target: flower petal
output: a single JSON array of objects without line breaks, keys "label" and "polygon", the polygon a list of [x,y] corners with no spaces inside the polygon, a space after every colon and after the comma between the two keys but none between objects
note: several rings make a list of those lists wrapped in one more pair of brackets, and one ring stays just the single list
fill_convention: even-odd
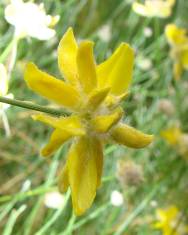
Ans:
[{"label": "flower petal", "polygon": [[182,134],[181,130],[177,127],[172,127],[163,131],[161,131],[161,136],[168,141],[168,143],[172,145],[176,145],[180,139],[180,138],[182,135]]},{"label": "flower petal", "polygon": [[137,130],[134,128],[125,124],[120,124],[113,128],[113,129],[111,133],[112,138],[117,142],[120,144],[122,144],[128,147],[135,148],[142,148],[148,145],[152,142],[153,138],[153,135],[149,135],[145,134],[138,130]]},{"label": "flower petal", "polygon": [[150,10],[151,9],[147,9],[149,8],[143,4],[136,2],[135,1],[132,5],[132,7],[133,11],[140,15],[145,16],[149,16],[147,17],[151,16],[150,17],[152,16]]},{"label": "flower petal", "polygon": [[165,34],[169,43],[172,45],[178,45],[186,43],[188,39],[186,36],[186,30],[182,29],[183,28],[179,28],[174,24],[168,24],[165,28]]},{"label": "flower petal", "polygon": [[101,141],[96,138],[95,140],[93,137],[93,154],[96,162],[97,174],[97,188],[101,186],[102,175],[103,169],[103,147]]},{"label": "flower petal", "polygon": [[118,96],[111,95],[113,94],[108,95],[105,101],[106,106],[110,109],[112,109],[119,106],[122,101],[126,99],[129,94],[129,92],[125,92],[120,95]]},{"label": "flower petal", "polygon": [[97,85],[96,72],[96,67],[93,54],[93,42],[88,41],[84,41],[80,43],[78,50],[77,59],[77,63],[79,76],[79,80],[81,85],[83,89],[86,93],[90,93]]},{"label": "flower petal", "polygon": [[175,62],[173,66],[173,74],[175,79],[178,80],[180,79],[183,71],[183,67],[181,63],[179,62]]},{"label": "flower petal", "polygon": [[94,93],[93,91],[89,97],[88,101],[87,108],[94,110],[104,101],[108,94],[110,90],[110,88],[108,87],[104,88],[103,88],[99,90],[95,90]]},{"label": "flower petal", "polygon": [[25,74],[24,78],[30,88],[41,95],[57,103],[66,107],[77,111],[80,105],[80,96],[78,92],[72,87],[71,86],[66,84],[61,80],[59,80],[48,74],[38,69],[37,66],[32,63],[28,63],[26,67]]},{"label": "flower petal", "polygon": [[65,193],[68,189],[69,185],[69,180],[68,176],[69,178],[68,169],[68,164],[66,163],[63,168],[63,169],[60,174],[59,177],[58,182],[58,186],[59,190],[61,193]]},{"label": "flower petal", "polygon": [[42,114],[38,114],[40,115],[34,115],[31,117],[35,120],[40,121],[51,126],[55,128],[61,129],[62,131],[66,131],[73,135],[77,136],[78,135],[84,135],[85,133],[85,131],[82,126],[80,119],[76,116],[71,116],[64,118],[65,117],[60,118],[56,118],[48,115]]},{"label": "flower petal", "polygon": [[46,157],[52,154],[53,153],[64,144],[64,142],[71,138],[73,136],[69,131],[65,131],[64,129],[64,131],[61,129],[55,129],[52,134],[48,143],[43,149],[42,147],[41,154],[42,156]]},{"label": "flower petal", "polygon": [[100,133],[104,133],[106,132],[120,120],[123,114],[123,112],[121,108],[116,109],[113,113],[112,113],[108,115],[103,115],[97,116],[92,120],[92,124],[95,131]]},{"label": "flower petal", "polygon": [[110,86],[111,88],[111,93],[115,95],[119,95],[126,91],[128,88],[130,84],[132,78],[132,74],[134,58],[134,54],[133,50],[128,44],[124,43],[122,43],[115,51],[110,58],[105,61],[101,64],[97,66],[97,75],[99,86],[100,87]]},{"label": "flower petal", "polygon": [[[183,67],[186,69],[188,69],[188,50],[186,50],[182,52],[182,59],[181,59]],[[188,40],[187,43],[188,45]]]},{"label": "flower petal", "polygon": [[98,184],[98,174],[96,162],[100,154],[96,148],[96,143],[94,139],[89,139],[85,137],[82,137],[77,140],[77,142],[73,144],[68,155],[68,163],[69,181],[71,189],[73,207],[76,215],[80,215],[84,213],[91,205],[95,197]]},{"label": "flower petal", "polygon": [[8,90],[8,77],[6,69],[4,65],[0,63],[0,94],[1,96],[5,96],[7,94]]},{"label": "flower petal", "polygon": [[72,28],[69,28],[64,35],[61,40],[58,47],[58,62],[59,68],[61,72],[67,81],[68,81],[73,85],[77,85],[78,83],[78,75],[76,59],[77,52],[78,48],[77,45],[73,32]]}]

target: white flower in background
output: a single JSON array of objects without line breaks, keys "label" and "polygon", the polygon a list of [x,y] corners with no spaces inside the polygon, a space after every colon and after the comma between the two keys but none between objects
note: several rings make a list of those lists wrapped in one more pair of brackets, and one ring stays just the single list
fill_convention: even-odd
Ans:
[{"label": "white flower in background", "polygon": [[152,67],[152,61],[150,59],[143,56],[138,56],[137,61],[137,65],[141,70],[146,71],[150,70]]},{"label": "white flower in background", "polygon": [[[8,94],[8,84],[9,82],[7,72],[5,66],[2,64],[0,64],[0,96],[1,96],[9,98],[13,98],[13,94]],[[2,119],[5,130],[7,136],[10,136],[10,129],[7,117],[5,111],[10,105],[2,103],[0,103],[0,115]]]},{"label": "white flower in background", "polygon": [[5,96],[7,94],[8,90],[8,83],[7,72],[5,66],[2,64],[0,64],[0,94],[1,96]]},{"label": "white flower in background", "polygon": [[111,204],[116,207],[120,207],[123,203],[123,197],[122,193],[118,192],[120,191],[115,190],[113,191],[112,191],[110,199]]},{"label": "white flower in background", "polygon": [[137,14],[147,17],[156,17],[165,18],[170,16],[172,12],[172,8],[175,3],[175,0],[145,0],[144,4],[140,3],[136,1],[133,3],[132,8]]},{"label": "white flower in background", "polygon": [[57,191],[52,191],[54,192],[49,192],[45,194],[44,203],[46,207],[54,209],[58,209],[62,207],[64,205],[65,201],[65,197]]},{"label": "white flower in background", "polygon": [[28,179],[24,181],[21,188],[21,192],[25,192],[29,190],[31,186],[31,180]]},{"label": "white flower in background", "polygon": [[106,24],[102,26],[98,31],[98,33],[97,33],[99,38],[105,42],[109,42],[111,38],[112,33],[111,32],[111,28],[109,24]]},{"label": "white flower in background", "polygon": [[25,3],[21,0],[11,0],[11,2],[5,9],[5,17],[6,21],[15,27],[15,34],[16,38],[20,38],[28,36],[36,38],[40,40],[47,40],[51,38],[55,35],[55,30],[48,28],[55,25],[59,19],[59,16],[54,16],[46,15],[46,14],[45,10],[42,4],[38,5],[32,2],[27,2]]},{"label": "white flower in background", "polygon": [[152,36],[153,33],[152,28],[148,27],[145,27],[144,30],[144,36],[148,38]]},{"label": "white flower in background", "polygon": [[153,199],[150,203],[151,207],[156,208],[158,206],[158,202],[154,200]]},{"label": "white flower in background", "polygon": [[[0,63],[0,96],[6,97],[9,98],[13,98],[13,94],[8,94],[9,83],[8,74],[7,76],[7,71],[4,65]],[[10,105],[8,104],[0,103],[0,113],[2,113],[2,111],[6,110]]]}]

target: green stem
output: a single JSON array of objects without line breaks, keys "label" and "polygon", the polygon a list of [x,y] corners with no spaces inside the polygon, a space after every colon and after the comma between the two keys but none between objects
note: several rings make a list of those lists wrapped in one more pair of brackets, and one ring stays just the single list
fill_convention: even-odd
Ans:
[{"label": "green stem", "polygon": [[16,106],[28,109],[37,111],[47,113],[55,116],[59,116],[66,115],[67,117],[68,113],[66,111],[42,106],[37,104],[33,104],[32,102],[24,101],[13,99],[8,98],[0,96],[0,101],[1,103],[5,103]]},{"label": "green stem", "polygon": [[2,53],[0,57],[0,63],[3,63],[4,61],[7,57],[14,46],[17,42],[18,39],[14,38],[13,38],[5,49]]}]

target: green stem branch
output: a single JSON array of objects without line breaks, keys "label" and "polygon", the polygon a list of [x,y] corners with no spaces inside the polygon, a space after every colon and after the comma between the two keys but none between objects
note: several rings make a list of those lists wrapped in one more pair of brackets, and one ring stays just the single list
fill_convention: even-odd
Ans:
[{"label": "green stem branch", "polygon": [[67,112],[63,110],[59,110],[54,108],[45,107],[37,104],[31,103],[33,102],[24,101],[13,99],[8,98],[0,96],[0,102],[24,108],[37,111],[45,113],[56,116],[67,116],[68,114]]},{"label": "green stem branch", "polygon": [[18,39],[14,38],[13,38],[5,49],[2,53],[0,57],[0,63],[3,63],[4,61],[7,57],[16,43],[17,43]]}]

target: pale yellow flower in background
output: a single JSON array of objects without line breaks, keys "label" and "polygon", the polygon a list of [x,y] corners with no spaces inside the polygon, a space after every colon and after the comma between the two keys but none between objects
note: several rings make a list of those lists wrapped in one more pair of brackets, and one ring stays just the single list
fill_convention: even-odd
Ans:
[{"label": "pale yellow flower in background", "polygon": [[181,213],[177,207],[173,205],[165,209],[157,209],[156,212],[157,218],[158,220],[159,221],[154,224],[154,228],[159,229],[161,230],[163,235],[182,235],[186,234],[187,230],[187,226],[184,225],[180,219]]},{"label": "pale yellow flower in background", "polygon": [[186,133],[182,132],[180,128],[176,127],[172,127],[170,128],[165,130],[161,132],[161,136],[165,139],[166,139],[169,144],[175,147],[180,154],[188,160],[188,133]]},{"label": "pale yellow flower in background", "polygon": [[56,24],[59,19],[59,16],[54,16],[54,17],[46,14],[45,10],[42,4],[38,5],[32,2],[24,2],[21,0],[11,0],[11,2],[5,9],[5,17],[6,21],[15,27],[15,36],[16,38],[20,38],[29,36],[41,40],[47,40],[51,38],[55,35],[55,30],[49,27],[53,27]]},{"label": "pale yellow flower in background", "polygon": [[175,0],[145,0],[144,4],[140,3],[136,1],[132,4],[132,9],[138,14],[147,17],[156,17],[165,18],[170,16],[172,12],[172,7],[174,6],[175,2]]},{"label": "pale yellow flower in background", "polygon": [[78,45],[73,34],[73,30],[69,28],[61,40],[58,49],[58,60],[59,68],[66,81],[60,80],[40,70],[33,63],[29,63],[26,67],[25,76],[25,80],[30,88],[41,95],[68,109],[72,115],[68,117],[61,117],[57,118],[42,114],[35,115],[33,119],[41,121],[55,128],[48,143],[42,150],[42,155],[47,157],[59,148],[62,144],[71,139],[72,144],[68,153],[66,163],[60,175],[59,182],[59,188],[61,192],[65,192],[70,185],[74,211],[78,215],[83,214],[91,205],[95,197],[97,188],[101,185],[101,180],[103,165],[103,145],[108,141],[112,141],[133,148],[141,148],[146,146],[152,142],[154,136],[145,134],[121,122],[123,115],[123,111],[120,106],[120,102],[127,96],[127,92],[132,78],[132,74],[134,59],[134,53],[132,48],[126,43],[122,43],[109,58],[99,65],[96,65],[93,53],[93,42],[89,41],[83,41]]},{"label": "pale yellow flower in background", "polygon": [[174,78],[177,80],[179,80],[182,74],[183,70],[183,69],[188,70],[188,39],[187,32],[186,30],[182,28],[178,28],[175,24],[170,24],[166,26],[165,31],[166,37],[171,48],[170,54],[172,59],[173,59],[174,64],[173,68]]}]

